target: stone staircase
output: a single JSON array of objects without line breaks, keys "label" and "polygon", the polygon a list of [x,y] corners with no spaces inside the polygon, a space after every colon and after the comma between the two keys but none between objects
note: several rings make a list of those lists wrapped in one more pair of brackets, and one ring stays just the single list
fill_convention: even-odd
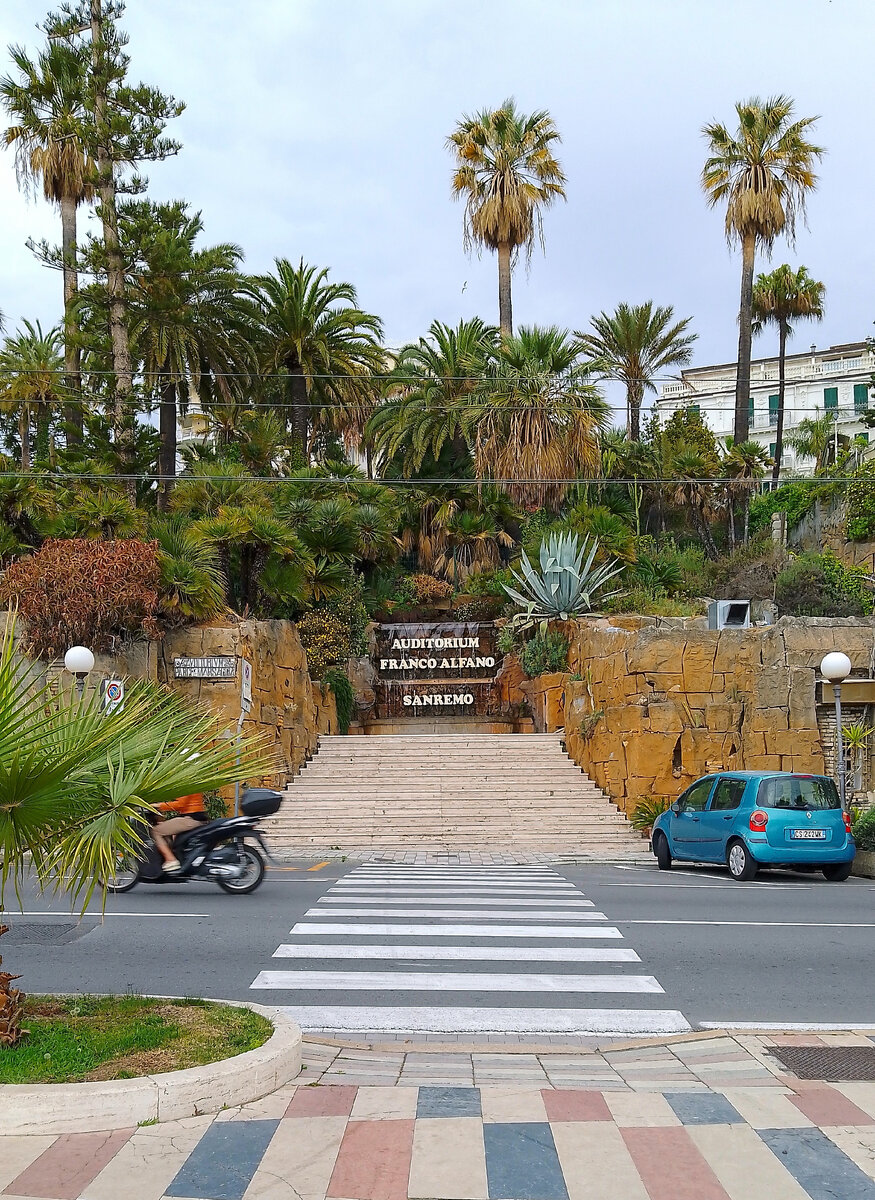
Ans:
[{"label": "stone staircase", "polygon": [[303,851],[469,850],[557,854],[610,859],[643,854],[647,847],[626,819],[566,754],[557,734],[438,734],[361,737],[321,736],[317,753],[288,787],[280,813],[264,825],[270,848],[283,859]]}]

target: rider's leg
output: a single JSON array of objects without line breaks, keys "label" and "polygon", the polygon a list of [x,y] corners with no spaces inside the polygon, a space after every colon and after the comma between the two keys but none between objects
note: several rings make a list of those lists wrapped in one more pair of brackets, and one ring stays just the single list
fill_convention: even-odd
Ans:
[{"label": "rider's leg", "polygon": [[169,844],[169,840],[183,832],[196,828],[201,823],[190,816],[181,816],[162,821],[152,828],[153,839],[164,861],[165,870],[178,870],[180,866],[179,862]]}]

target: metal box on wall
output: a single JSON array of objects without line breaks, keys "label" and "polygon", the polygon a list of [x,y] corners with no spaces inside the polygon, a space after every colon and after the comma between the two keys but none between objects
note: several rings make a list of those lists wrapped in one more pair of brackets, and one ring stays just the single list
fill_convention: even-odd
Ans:
[{"label": "metal box on wall", "polygon": [[713,630],[728,629],[747,629],[751,627],[750,610],[752,602],[745,600],[718,600],[708,603],[708,628]]}]

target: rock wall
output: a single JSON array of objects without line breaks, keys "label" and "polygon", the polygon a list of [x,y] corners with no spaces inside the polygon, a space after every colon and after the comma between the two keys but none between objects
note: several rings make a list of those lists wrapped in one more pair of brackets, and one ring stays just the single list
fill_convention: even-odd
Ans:
[{"label": "rock wall", "polygon": [[616,617],[580,620],[568,660],[573,678],[566,678],[564,722],[569,753],[621,807],[630,812],[643,796],[676,797],[693,779],[714,769],[767,769],[824,772],[824,758],[815,704],[817,668],[824,654],[838,648],[850,656],[856,675],[872,676],[875,663],[875,619],[781,618],[776,625],[748,630],[708,631],[703,618]]},{"label": "rock wall", "polygon": [[845,532],[847,521],[847,504],[844,498],[825,503],[818,498],[810,512],[794,527],[789,531],[788,540],[790,545],[802,550],[820,552],[825,549],[831,549],[839,560],[849,566],[864,566],[875,574],[875,541],[848,541]]},{"label": "rock wall", "polygon": [[[112,655],[98,655],[90,681],[97,687],[101,678],[116,676],[148,678],[165,684],[215,713],[221,730],[234,731],[241,712],[241,661],[246,658],[252,665],[252,707],[242,726],[244,734],[262,733],[276,746],[282,764],[273,783],[284,785],[315,751],[318,735],[338,733],[336,706],[332,690],[310,679],[305,652],[294,623],[280,620],[262,621],[229,619],[225,624],[188,627],[172,631],[160,642],[134,642]],[[236,658],[236,674],[233,680],[175,679],[172,661],[178,657],[226,656]]]}]

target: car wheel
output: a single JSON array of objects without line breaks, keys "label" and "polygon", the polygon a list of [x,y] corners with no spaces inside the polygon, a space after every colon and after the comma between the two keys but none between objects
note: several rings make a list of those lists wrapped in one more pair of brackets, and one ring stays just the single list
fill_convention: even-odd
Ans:
[{"label": "car wheel", "polygon": [[852,868],[852,863],[841,863],[839,864],[831,864],[823,867],[822,871],[826,880],[832,882],[842,882],[847,880],[851,874]]},{"label": "car wheel", "polygon": [[672,858],[667,840],[664,834],[658,832],[653,843],[653,851],[656,858],[659,870],[666,871],[671,869],[672,863]]},{"label": "car wheel", "polygon": [[727,866],[733,879],[740,882],[747,881],[754,878],[758,869],[758,865],[742,841],[737,840],[730,843],[727,853]]}]

